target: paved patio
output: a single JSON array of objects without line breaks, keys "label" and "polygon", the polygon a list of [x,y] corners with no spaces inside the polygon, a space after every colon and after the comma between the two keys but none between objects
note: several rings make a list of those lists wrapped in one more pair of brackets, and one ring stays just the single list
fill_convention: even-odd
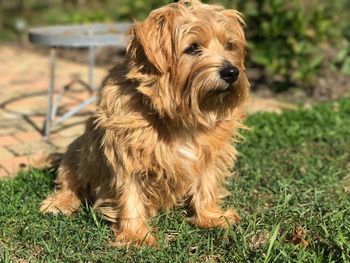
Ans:
[{"label": "paved patio", "polygon": [[[50,141],[45,141],[42,136],[47,102],[47,91],[49,71],[48,62],[48,55],[39,54],[8,45],[0,44],[0,162],[0,178],[15,174],[21,169],[25,169],[35,164],[49,153],[58,152],[63,152],[70,142],[83,132],[85,121],[94,109],[94,105],[90,106],[58,126],[54,127]],[[56,87],[61,87],[76,79],[86,80],[88,66],[57,58]],[[63,99],[59,112],[64,113],[90,95],[79,83],[72,85],[73,89]],[[271,111],[278,112],[282,109],[289,106],[275,101],[253,97],[247,108],[250,113],[258,111]],[[108,72],[108,68],[98,67],[95,71],[95,84],[99,84],[102,79]]]},{"label": "paved patio", "polygon": [[[27,51],[18,48],[0,44],[0,70],[1,74],[0,79],[0,177],[11,175],[15,174],[19,169],[26,168],[42,159],[43,156],[53,152],[63,152],[67,145],[83,131],[85,121],[89,115],[94,109],[94,105],[92,105],[61,124],[53,128],[52,135],[49,142],[45,141],[42,136],[42,132],[44,124],[47,101],[47,91],[49,71],[48,60],[48,56],[42,55]],[[76,79],[86,80],[87,72],[87,66],[83,64],[75,63],[60,59],[58,58],[56,72],[56,87],[61,87]],[[82,85],[77,83],[72,86],[72,91],[67,93],[62,100],[62,102],[59,112],[63,113],[91,95],[84,89]],[[95,68],[95,83],[98,84],[107,73],[107,69],[103,68]]]}]

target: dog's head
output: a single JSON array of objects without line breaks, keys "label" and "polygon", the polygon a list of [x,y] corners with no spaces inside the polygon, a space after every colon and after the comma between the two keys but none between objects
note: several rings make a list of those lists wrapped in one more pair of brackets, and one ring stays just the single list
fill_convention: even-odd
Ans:
[{"label": "dog's head", "polygon": [[144,22],[138,23],[131,29],[131,39],[128,49],[131,62],[131,66],[128,78],[138,81],[138,91],[142,93],[153,110],[161,116],[176,120],[180,120],[188,125],[201,123],[206,124],[220,118],[241,105],[247,96],[249,84],[246,77],[244,63],[244,51],[246,43],[243,29],[244,21],[238,12],[233,10],[226,10],[220,6],[203,4],[196,0],[182,0],[177,3],[171,4],[153,11]]}]

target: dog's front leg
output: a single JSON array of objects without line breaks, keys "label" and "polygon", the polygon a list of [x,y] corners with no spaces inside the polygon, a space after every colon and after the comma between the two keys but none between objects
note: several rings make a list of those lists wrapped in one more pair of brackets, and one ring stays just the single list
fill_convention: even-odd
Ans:
[{"label": "dog's front leg", "polygon": [[212,174],[206,173],[201,176],[197,177],[191,193],[192,196],[190,205],[193,210],[194,215],[190,222],[193,224],[203,228],[222,227],[227,227],[232,224],[237,223],[240,219],[239,215],[232,209],[228,209],[227,211],[223,211],[220,207],[220,199],[222,195],[217,177]]},{"label": "dog's front leg", "polygon": [[116,240],[114,244],[118,246],[125,246],[132,245],[139,246],[143,245],[152,246],[156,246],[157,244],[156,240],[151,233],[150,227],[147,225],[148,214],[146,210],[145,203],[140,192],[141,191],[138,187],[137,183],[131,179],[129,180],[123,186],[121,190],[121,194],[118,200],[119,211],[118,216],[118,222],[115,229]]}]

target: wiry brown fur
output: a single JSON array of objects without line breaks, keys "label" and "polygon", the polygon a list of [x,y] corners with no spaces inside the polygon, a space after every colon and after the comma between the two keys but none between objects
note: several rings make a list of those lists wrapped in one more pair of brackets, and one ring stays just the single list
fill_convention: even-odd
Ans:
[{"label": "wiry brown fur", "polygon": [[[201,227],[224,227],[240,219],[234,210],[222,211],[219,205],[220,199],[225,195],[224,180],[230,174],[229,170],[236,158],[236,150],[231,144],[232,140],[238,136],[237,129],[243,127],[241,109],[248,93],[248,82],[246,78],[244,64],[244,52],[245,42],[242,19],[238,12],[231,10],[224,10],[221,6],[206,5],[194,0],[168,5],[152,12],[144,22],[136,24],[130,32],[131,36],[128,52],[130,59],[128,66],[123,70],[119,68],[112,70],[101,93],[97,111],[87,122],[85,133],[70,145],[58,170],[57,191],[43,202],[40,208],[42,212],[71,214],[78,208],[82,199],[86,198],[93,201],[95,210],[100,211],[106,219],[116,223],[116,242],[121,245],[132,244],[139,245],[143,242],[153,246],[156,242],[146,222],[160,210],[167,210],[186,202],[193,212],[192,223]],[[219,71],[227,61],[236,66],[240,72],[238,80],[230,87],[220,78]],[[196,55],[183,54],[186,47],[194,42],[200,45],[201,53]],[[227,49],[227,42],[234,43]]]}]

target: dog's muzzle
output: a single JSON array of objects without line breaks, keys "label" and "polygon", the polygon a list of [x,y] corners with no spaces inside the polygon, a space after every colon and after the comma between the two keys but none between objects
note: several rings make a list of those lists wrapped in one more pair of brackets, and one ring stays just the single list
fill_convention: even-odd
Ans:
[{"label": "dog's muzzle", "polygon": [[239,71],[238,68],[232,65],[227,65],[222,69],[221,69],[220,73],[220,77],[226,82],[231,85],[232,84],[237,80],[239,75]]}]

